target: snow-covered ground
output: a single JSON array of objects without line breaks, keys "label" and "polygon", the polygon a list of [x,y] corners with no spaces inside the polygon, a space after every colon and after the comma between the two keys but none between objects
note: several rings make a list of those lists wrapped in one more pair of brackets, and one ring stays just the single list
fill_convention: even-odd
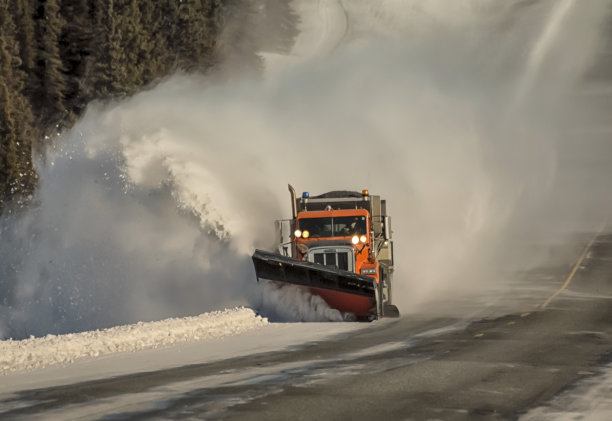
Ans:
[{"label": "snow-covered ground", "polygon": [[0,342],[0,374],[21,370],[28,370],[58,364],[69,364],[79,359],[104,356],[115,353],[139,351],[160,348],[182,343],[223,337],[238,334],[267,325],[267,319],[257,316],[251,309],[242,308],[238,309],[207,313],[195,317],[173,318],[160,321],[115,327],[107,329],[62,335],[50,335],[40,338],[33,337],[23,340],[7,340]]},{"label": "snow-covered ground", "polygon": [[30,388],[41,388],[96,379],[202,363],[281,349],[327,338],[339,334],[372,327],[367,325],[352,323],[271,323],[246,307],[209,313],[194,317],[180,318],[116,327],[104,330],[62,335],[53,335],[16,341],[9,340],[0,342],[0,393],[7,393]]}]

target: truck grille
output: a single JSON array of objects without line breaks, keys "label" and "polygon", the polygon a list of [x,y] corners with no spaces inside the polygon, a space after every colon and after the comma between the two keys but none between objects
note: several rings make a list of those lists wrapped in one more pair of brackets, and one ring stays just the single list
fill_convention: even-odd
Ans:
[{"label": "truck grille", "polygon": [[335,267],[347,271],[354,271],[354,258],[353,249],[350,247],[340,247],[338,248],[311,248],[308,252],[308,261],[327,266]]}]

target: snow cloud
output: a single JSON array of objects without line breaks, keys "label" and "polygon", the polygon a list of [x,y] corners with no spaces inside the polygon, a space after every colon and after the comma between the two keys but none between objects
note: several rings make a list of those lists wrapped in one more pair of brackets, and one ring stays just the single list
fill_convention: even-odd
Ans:
[{"label": "snow cloud", "polygon": [[[191,315],[235,305],[262,304],[250,260],[253,249],[274,247],[273,220],[291,215],[286,184],[315,193],[339,189],[367,189],[386,198],[393,219],[396,265],[395,298],[401,311],[414,311],[432,295],[494,282],[502,269],[518,269],[541,261],[523,252],[523,244],[549,241],[551,236],[598,228],[612,203],[605,193],[611,177],[609,168],[596,159],[612,152],[588,132],[576,133],[590,123],[583,110],[590,103],[575,88],[592,60],[598,39],[598,6],[570,7],[556,18],[555,2],[522,2],[464,1],[452,7],[446,2],[380,2],[377,14],[369,1],[345,2],[345,13],[324,15],[343,19],[343,31],[327,34],[334,44],[313,46],[311,2],[294,2],[302,18],[302,36],[288,57],[267,55],[268,73],[224,82],[211,78],[177,75],[156,87],[117,104],[92,104],[72,130],[62,134],[38,165],[41,184],[32,209],[22,217],[5,216],[0,223],[3,292],[0,297],[1,335],[19,337],[79,331],[165,317]],[[543,45],[532,60],[524,58],[534,45]],[[561,20],[547,32],[539,31],[553,18]],[[584,46],[577,55],[563,53],[578,44]]]}]

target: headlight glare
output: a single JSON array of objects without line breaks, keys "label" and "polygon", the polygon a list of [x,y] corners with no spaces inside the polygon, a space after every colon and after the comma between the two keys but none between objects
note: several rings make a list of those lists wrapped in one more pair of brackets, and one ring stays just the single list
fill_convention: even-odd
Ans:
[{"label": "headlight glare", "polygon": [[367,239],[366,235],[361,235],[360,238],[361,243],[365,243],[367,240]]},{"label": "headlight glare", "polygon": [[300,238],[302,236],[302,232],[298,229],[296,231],[295,229],[294,235],[296,238]]},{"label": "headlight glare", "polygon": [[302,237],[304,238],[308,238],[309,236],[309,231],[306,230],[302,232]]},{"label": "headlight glare", "polygon": [[354,235],[356,236],[353,236],[351,240],[352,244],[356,245],[357,243],[358,245],[359,240],[358,236]]}]

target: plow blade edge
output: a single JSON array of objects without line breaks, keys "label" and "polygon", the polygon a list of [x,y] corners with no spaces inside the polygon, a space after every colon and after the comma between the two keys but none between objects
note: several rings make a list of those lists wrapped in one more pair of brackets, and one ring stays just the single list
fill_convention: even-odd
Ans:
[{"label": "plow blade edge", "polygon": [[379,316],[379,293],[377,281],[370,277],[332,267],[299,260],[273,253],[260,250],[256,250],[252,257],[258,282],[261,279],[284,283],[304,286],[313,294],[322,297],[331,308],[335,308],[344,313],[352,313],[361,318],[375,318]]}]

